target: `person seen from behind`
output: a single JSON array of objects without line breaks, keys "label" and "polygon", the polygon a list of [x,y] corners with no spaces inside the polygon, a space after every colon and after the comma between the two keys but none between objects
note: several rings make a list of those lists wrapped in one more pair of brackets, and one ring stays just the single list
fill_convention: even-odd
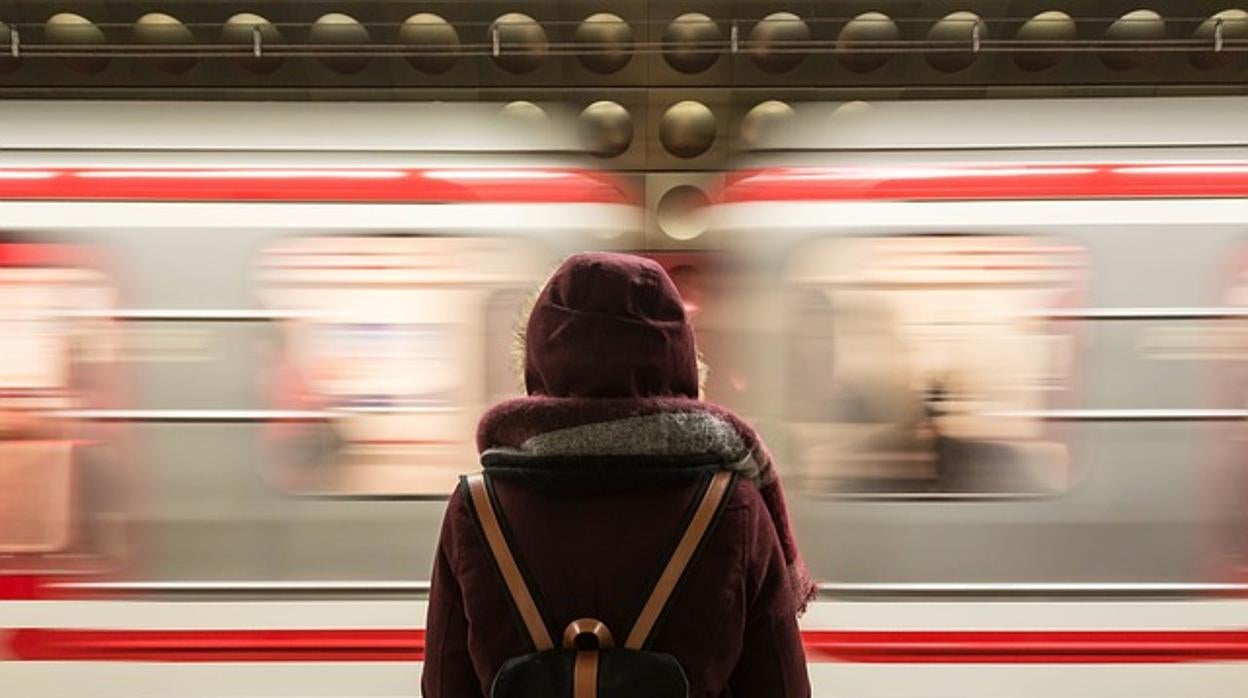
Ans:
[{"label": "person seen from behind", "polygon": [[637,256],[589,252],[571,257],[560,266],[536,298],[523,331],[523,371],[527,396],[497,404],[483,416],[476,433],[484,475],[465,478],[448,502],[436,556],[428,612],[422,695],[426,698],[549,696],[686,695],[696,698],[808,698],[811,692],[797,621],[816,588],[799,553],[769,451],[752,428],[728,410],[700,400],[700,366],[692,330],[675,286],[659,264]]}]

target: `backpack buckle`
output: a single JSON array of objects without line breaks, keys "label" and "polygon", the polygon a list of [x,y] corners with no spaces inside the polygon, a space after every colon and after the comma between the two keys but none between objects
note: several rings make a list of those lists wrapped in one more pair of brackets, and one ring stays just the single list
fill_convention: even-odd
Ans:
[{"label": "backpack buckle", "polygon": [[563,634],[562,645],[564,649],[596,650],[611,649],[614,645],[614,637],[606,624],[594,618],[582,618],[571,622],[566,628]]}]

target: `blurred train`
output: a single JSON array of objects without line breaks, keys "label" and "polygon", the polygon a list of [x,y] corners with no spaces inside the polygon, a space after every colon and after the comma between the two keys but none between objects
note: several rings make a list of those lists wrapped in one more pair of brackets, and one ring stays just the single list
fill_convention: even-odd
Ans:
[{"label": "blurred train", "polygon": [[8,103],[0,112],[0,624],[0,682],[30,696],[397,696],[417,693],[427,579],[444,498],[457,473],[473,470],[472,425],[485,406],[518,390],[510,348],[517,310],[555,261],[578,248],[651,253],[673,271],[712,369],[707,394],[756,420],[779,456],[804,550],[824,590],[802,623],[816,696],[1231,696],[1248,684],[1248,464],[1243,457],[1248,344],[1248,134],[1237,115],[1242,99],[807,104],[728,175],[700,235],[683,228],[679,253],[648,248],[636,185],[580,161],[565,124],[506,123],[490,108],[385,104]]}]

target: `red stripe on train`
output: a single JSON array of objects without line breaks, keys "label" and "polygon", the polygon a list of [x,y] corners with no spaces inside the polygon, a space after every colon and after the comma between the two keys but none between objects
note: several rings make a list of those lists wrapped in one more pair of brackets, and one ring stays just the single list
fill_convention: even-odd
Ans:
[{"label": "red stripe on train", "polygon": [[1028,663],[1087,664],[1110,663],[1174,663],[1248,660],[1248,631],[1231,630],[1189,631],[810,631],[802,633],[809,661],[838,661],[868,663]]},{"label": "red stripe on train", "polygon": [[47,598],[47,592],[48,587],[46,578],[33,575],[16,575],[0,574],[0,601],[11,600],[37,600]]},{"label": "red stripe on train", "polygon": [[509,168],[314,168],[46,168],[0,169],[0,200],[149,201],[406,203],[634,203],[635,197],[610,175],[581,169]]},{"label": "red stripe on train", "polygon": [[[1061,664],[1218,662],[1248,660],[1248,631],[1213,630],[1209,631],[807,631],[802,633],[809,662],[895,663],[976,663]],[[375,630],[127,630],[21,629],[14,631],[9,643],[11,656],[21,660],[66,661],[269,662],[298,661],[421,661],[424,657],[424,631],[415,629]]]},{"label": "red stripe on train", "polygon": [[422,661],[424,654],[424,631],[415,629],[375,630],[348,629],[340,630],[88,630],[71,629],[17,629],[9,640],[10,654],[20,660],[50,661],[278,662],[293,661]]},{"label": "red stripe on train", "polygon": [[719,199],[726,203],[761,202],[899,200],[917,201],[992,200],[1168,198],[1227,198],[1248,197],[1248,163],[1098,164],[1066,163],[1023,163],[1019,164],[955,164],[777,168],[746,170],[731,176]]}]

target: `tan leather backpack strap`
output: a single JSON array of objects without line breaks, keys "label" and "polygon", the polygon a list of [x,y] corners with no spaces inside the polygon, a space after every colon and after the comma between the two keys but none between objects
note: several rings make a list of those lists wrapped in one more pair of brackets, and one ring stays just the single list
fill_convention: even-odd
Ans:
[{"label": "tan leather backpack strap", "polygon": [[574,662],[573,687],[573,698],[598,698],[598,692],[599,650],[576,652]]},{"label": "tan leather backpack strap", "polygon": [[638,650],[644,646],[667,603],[715,518],[734,478],[734,473],[727,471],[719,471],[712,478],[695,510],[694,514],[627,637],[624,648]]},{"label": "tan leather backpack strap", "polygon": [[488,491],[484,475],[479,473],[465,478],[476,516],[491,553],[501,573],[510,595],[537,651],[549,650],[555,648],[551,636],[503,533],[493,501]]}]

